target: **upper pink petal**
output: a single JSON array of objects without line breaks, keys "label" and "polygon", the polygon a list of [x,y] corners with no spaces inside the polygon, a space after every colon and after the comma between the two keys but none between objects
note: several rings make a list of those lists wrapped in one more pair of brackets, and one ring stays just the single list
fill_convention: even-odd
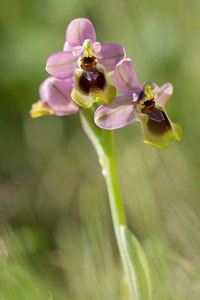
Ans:
[{"label": "upper pink petal", "polygon": [[128,95],[135,93],[142,91],[141,90],[137,77],[132,61],[128,58],[125,59],[118,63],[114,71],[114,82],[116,87],[119,92],[123,94]]},{"label": "upper pink petal", "polygon": [[135,112],[135,107],[133,103],[132,98],[129,96],[118,96],[109,104],[104,104],[97,109],[95,113],[94,119],[97,126],[101,128],[110,130],[119,128],[123,127],[136,120]]},{"label": "upper pink petal", "polygon": [[56,78],[52,77],[48,77],[40,86],[39,92],[42,101],[48,103],[50,107],[51,107],[55,110],[57,115],[66,115],[75,113],[78,111],[79,107],[72,99],[70,95],[73,87],[73,81],[72,79],[60,80]]},{"label": "upper pink petal", "polygon": [[66,39],[70,47],[71,46],[72,47],[81,46],[86,39],[90,39],[93,43],[96,41],[96,35],[95,30],[92,23],[87,19],[85,18],[78,18],[71,21],[67,28],[66,35]]},{"label": "upper pink petal", "polygon": [[46,65],[46,71],[51,75],[60,79],[72,78],[74,70],[77,66],[77,57],[73,56],[72,52],[70,51],[63,51],[55,53],[48,58]]},{"label": "upper pink petal", "polygon": [[156,103],[160,104],[161,105],[165,106],[168,101],[170,97],[173,93],[173,85],[170,83],[166,83],[160,87],[156,85],[155,86],[155,90],[154,88],[153,92],[155,95],[155,99]]},{"label": "upper pink petal", "polygon": [[96,52],[98,63],[103,65],[105,68],[106,72],[110,72],[114,70],[115,66],[125,57],[125,51],[123,47],[117,44],[102,44],[101,47],[100,51],[97,54]]}]

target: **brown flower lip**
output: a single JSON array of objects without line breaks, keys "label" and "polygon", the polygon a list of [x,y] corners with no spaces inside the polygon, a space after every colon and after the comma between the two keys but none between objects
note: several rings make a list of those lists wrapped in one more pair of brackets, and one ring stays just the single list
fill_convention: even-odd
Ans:
[{"label": "brown flower lip", "polygon": [[148,101],[144,102],[142,112],[148,116],[149,116],[148,125],[149,129],[153,132],[157,134],[162,134],[172,128],[169,121],[165,113],[165,112],[162,111],[155,107],[155,100],[153,99],[150,100],[146,100]]},{"label": "brown flower lip", "polygon": [[105,86],[106,82],[104,74],[96,69],[95,67],[92,72],[90,72],[84,71],[79,80],[79,84],[80,88],[84,93],[88,94],[92,91],[100,89],[101,90],[103,90]]}]

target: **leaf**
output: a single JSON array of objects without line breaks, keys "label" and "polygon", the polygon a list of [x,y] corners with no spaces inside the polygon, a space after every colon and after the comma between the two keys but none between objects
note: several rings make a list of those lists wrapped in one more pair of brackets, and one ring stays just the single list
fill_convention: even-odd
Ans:
[{"label": "leaf", "polygon": [[121,239],[123,246],[123,251],[124,259],[126,262],[124,265],[126,273],[127,278],[129,281],[129,286],[131,298],[133,300],[148,300],[152,299],[152,289],[150,272],[147,260],[144,252],[139,242],[133,234],[129,230],[126,226],[120,226],[120,231]]}]

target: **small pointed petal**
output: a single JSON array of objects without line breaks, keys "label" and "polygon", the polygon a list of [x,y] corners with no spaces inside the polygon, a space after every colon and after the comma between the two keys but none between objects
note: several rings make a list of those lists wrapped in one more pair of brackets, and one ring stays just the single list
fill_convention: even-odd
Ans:
[{"label": "small pointed petal", "polygon": [[73,81],[72,79],[60,80],[53,77],[49,77],[41,84],[39,92],[41,97],[42,101],[46,103],[54,110],[56,115],[66,115],[73,114],[77,112],[79,108],[77,104],[73,101],[70,95],[73,87]]},{"label": "small pointed petal", "polygon": [[83,69],[77,68],[75,71],[74,76],[74,80],[75,84],[71,94],[72,99],[79,105],[83,107],[88,109],[89,108],[93,105],[93,103],[102,101],[107,104],[111,102],[114,98],[116,94],[116,90],[115,87],[109,84],[105,75],[104,70],[101,66],[97,65],[94,71],[90,72],[84,71]]},{"label": "small pointed petal", "polygon": [[136,120],[134,105],[132,100],[131,97],[126,95],[127,96],[119,96],[114,99],[111,104],[104,104],[97,109],[95,113],[94,119],[97,126],[101,128],[110,130],[120,128],[125,126],[131,123]]},{"label": "small pointed petal", "polygon": [[46,71],[51,75],[57,78],[61,79],[72,78],[73,76],[74,69],[77,67],[77,57],[74,56],[71,51],[63,51],[55,53],[48,58],[46,65]]},{"label": "small pointed petal", "polygon": [[171,83],[167,83],[165,84],[160,87],[156,85],[155,86],[155,90],[154,88],[153,92],[155,95],[155,100],[157,104],[165,106],[168,101],[170,97],[173,93],[173,85]]},{"label": "small pointed petal", "polygon": [[148,115],[141,112],[140,113],[136,112],[136,115],[140,121],[140,122],[142,126],[143,135],[143,139],[144,143],[156,148],[164,149],[168,148],[171,141],[175,140],[180,141],[182,138],[182,129],[180,125],[178,124],[172,123],[167,115],[164,106],[156,106],[158,112],[160,112],[156,114],[157,121],[154,117],[152,118]]},{"label": "small pointed petal", "polygon": [[103,65],[105,68],[106,73],[109,72],[113,71],[115,67],[125,56],[125,52],[124,48],[117,44],[103,44],[102,46],[101,44],[101,49],[99,52],[95,52],[97,53],[97,57],[98,63]]},{"label": "small pointed petal", "polygon": [[90,39],[93,43],[96,41],[96,35],[95,30],[92,24],[88,19],[82,18],[77,18],[70,22],[70,23],[67,28],[66,35],[66,39],[70,47],[72,47],[81,46],[86,39]]},{"label": "small pointed petal", "polygon": [[119,92],[123,94],[128,95],[135,93],[140,93],[141,90],[140,87],[135,70],[132,62],[131,59],[127,58],[118,63],[114,71],[114,82],[116,87]]},{"label": "small pointed petal", "polygon": [[44,102],[40,100],[39,101],[33,104],[30,111],[30,114],[32,118],[36,118],[44,115],[51,115],[55,114],[55,110],[48,105],[49,104]]}]

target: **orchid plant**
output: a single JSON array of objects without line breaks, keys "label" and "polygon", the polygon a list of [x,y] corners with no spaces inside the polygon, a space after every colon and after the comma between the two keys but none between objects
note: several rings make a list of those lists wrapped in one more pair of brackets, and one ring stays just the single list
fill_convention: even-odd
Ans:
[{"label": "orchid plant", "polygon": [[[182,133],[181,126],[171,122],[165,110],[165,106],[173,92],[173,87],[170,83],[166,83],[160,87],[153,82],[149,81],[140,85],[131,59],[127,58],[123,47],[116,44],[101,44],[97,42],[95,30],[91,22],[83,17],[74,20],[67,26],[66,39],[63,50],[52,55],[47,60],[46,69],[50,76],[41,85],[39,90],[40,100],[32,105],[30,113],[33,118],[45,115],[55,115],[59,116],[73,114],[80,112],[82,127],[95,147],[107,186],[115,233],[124,269],[125,275],[123,282],[124,299],[146,300],[151,299],[151,279],[148,264],[143,250],[135,236],[128,229],[117,176],[114,139],[114,129],[120,128],[137,121],[141,122],[143,134],[143,141],[150,146],[163,149],[167,148],[172,140],[180,141]],[[114,86],[110,84],[108,78],[113,71]],[[117,91],[123,95],[116,97]]]}]

